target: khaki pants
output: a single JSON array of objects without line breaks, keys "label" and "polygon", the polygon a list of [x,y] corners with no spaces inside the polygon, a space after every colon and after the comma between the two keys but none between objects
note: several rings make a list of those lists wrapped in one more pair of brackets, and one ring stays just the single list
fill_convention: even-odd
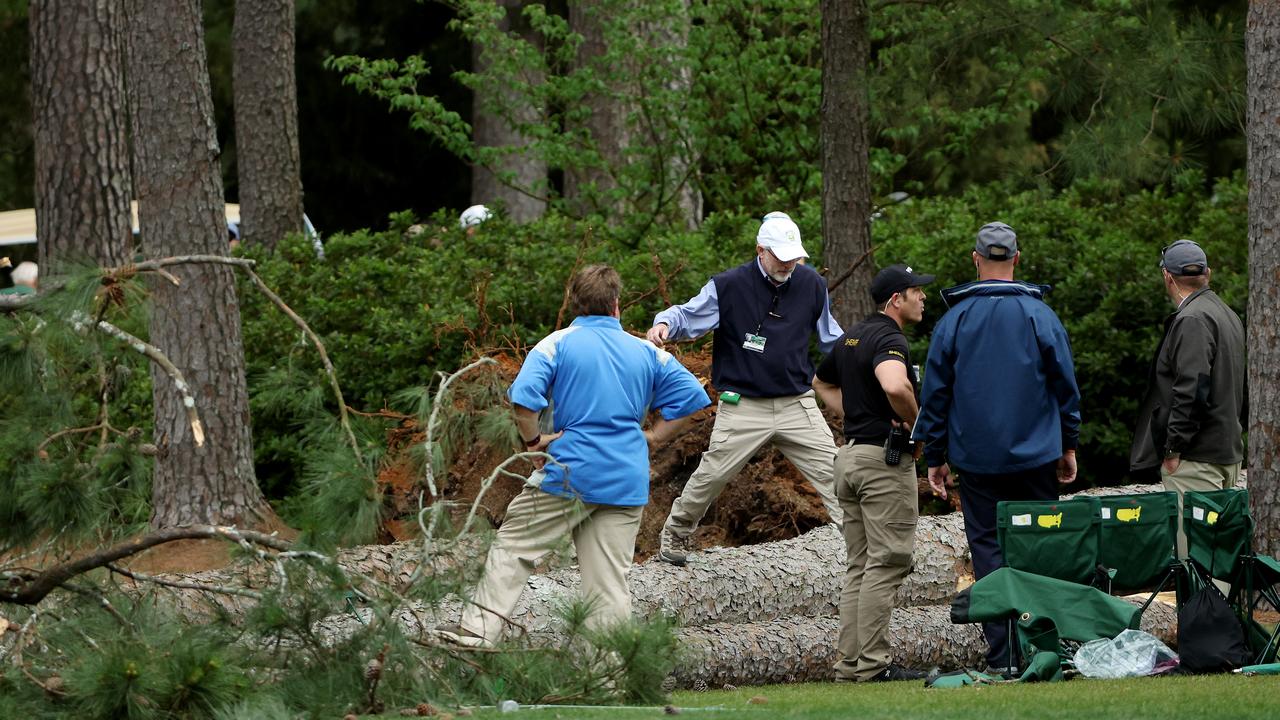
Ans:
[{"label": "khaki pants", "polygon": [[631,596],[627,582],[643,508],[585,504],[577,500],[554,495],[527,486],[508,506],[506,516],[489,551],[483,575],[470,602],[464,607],[461,626],[492,643],[498,641],[536,564],[571,533],[581,572],[582,595],[596,606],[590,622],[596,627],[629,619],[631,615]]},{"label": "khaki pants", "polygon": [[1208,491],[1234,487],[1238,478],[1241,464],[1223,465],[1187,460],[1182,460],[1174,473],[1169,474],[1161,466],[1161,472],[1164,488],[1177,493],[1179,517],[1177,539],[1178,557],[1184,560],[1187,556],[1187,542],[1182,527],[1183,495],[1187,491]]},{"label": "khaki pants", "polygon": [[885,465],[882,447],[871,445],[847,445],[839,449],[835,462],[835,490],[844,513],[842,529],[846,545],[847,563],[840,600],[840,626],[838,648],[841,658],[835,665],[836,674],[844,679],[865,681],[885,669],[891,660],[888,630],[896,593],[910,569],[918,514],[918,497],[914,462],[907,455],[897,467]]},{"label": "khaki pants", "polygon": [[680,537],[686,537],[694,531],[710,506],[728,483],[761,447],[771,441],[817,490],[833,522],[840,523],[841,511],[832,488],[832,468],[836,448],[830,428],[818,408],[814,393],[810,391],[802,395],[776,398],[741,398],[739,404],[720,403],[708,446],[699,465],[689,478],[681,494],[674,502],[664,528]]}]

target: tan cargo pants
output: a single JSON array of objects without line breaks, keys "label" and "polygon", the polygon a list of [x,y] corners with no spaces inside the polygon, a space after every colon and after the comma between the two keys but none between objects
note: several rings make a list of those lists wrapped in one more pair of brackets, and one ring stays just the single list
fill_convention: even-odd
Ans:
[{"label": "tan cargo pants", "polygon": [[875,445],[847,445],[840,448],[835,459],[835,490],[844,514],[842,530],[846,545],[847,563],[839,604],[840,618],[838,649],[841,658],[835,665],[835,673],[844,680],[866,681],[884,669],[892,662],[888,629],[897,591],[910,570],[918,515],[918,497],[914,462],[906,455],[899,466],[885,465],[883,448]]},{"label": "tan cargo pants", "polygon": [[841,511],[833,492],[832,471],[836,449],[832,433],[818,406],[813,391],[801,395],[775,398],[742,398],[737,405],[720,402],[707,450],[703,454],[699,465],[689,478],[680,496],[674,501],[664,528],[679,537],[686,537],[694,531],[710,506],[728,483],[761,447],[772,442],[817,490],[833,522],[840,523]]},{"label": "tan cargo pants", "polygon": [[1183,495],[1187,491],[1201,492],[1234,487],[1237,483],[1241,464],[1224,465],[1188,460],[1182,460],[1174,473],[1170,474],[1161,466],[1161,474],[1165,490],[1177,492],[1179,517],[1177,539],[1178,556],[1181,560],[1187,557],[1187,542],[1182,527]]},{"label": "tan cargo pants", "polygon": [[506,516],[489,551],[482,577],[469,603],[464,608],[460,626],[494,643],[499,640],[516,606],[528,578],[539,561],[571,534],[581,572],[581,588],[584,598],[596,605],[590,622],[596,627],[629,619],[631,615],[631,595],[627,582],[643,508],[587,504],[527,486],[508,506]]}]

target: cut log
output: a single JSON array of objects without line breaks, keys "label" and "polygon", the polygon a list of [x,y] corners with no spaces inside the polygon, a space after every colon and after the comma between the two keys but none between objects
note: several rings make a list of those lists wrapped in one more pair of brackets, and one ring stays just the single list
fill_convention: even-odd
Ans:
[{"label": "cut log", "polygon": [[[844,541],[832,525],[826,525],[790,540],[733,548],[715,548],[691,555],[688,567],[676,567],[653,560],[633,567],[630,576],[634,610],[638,617],[670,616],[683,626],[764,621],[795,616],[826,616],[838,614],[838,598],[844,566]],[[973,582],[970,558],[960,512],[946,515],[921,517],[917,529],[912,571],[898,591],[896,605],[903,607],[948,603],[957,590]],[[409,579],[421,554],[421,543],[403,542],[384,546],[364,546],[341,551],[336,560],[345,569],[397,587]],[[572,600],[578,589],[578,571],[574,566],[532,576],[513,619],[534,631],[554,621],[556,608]],[[184,580],[216,585],[246,584],[251,587],[264,587],[274,581],[269,565],[251,570],[241,567],[182,576]],[[1154,485],[1095,489],[1088,494],[1121,494],[1153,491]],[[446,567],[456,567],[457,556],[440,561]],[[476,546],[467,546],[460,554],[476,553]],[[244,603],[242,598],[230,598],[230,605]]]},{"label": "cut log", "polygon": [[[678,633],[683,654],[673,673],[677,687],[769,684],[831,680],[837,656],[833,638],[839,634],[837,617],[797,617],[765,622],[736,624],[719,623],[700,627],[683,628]],[[952,625],[947,605],[894,609],[889,633],[894,661],[906,667],[925,670],[935,668],[945,671],[963,668],[984,669],[987,645],[979,624]],[[1176,612],[1171,605],[1155,601],[1144,614],[1141,628],[1175,648]]]}]

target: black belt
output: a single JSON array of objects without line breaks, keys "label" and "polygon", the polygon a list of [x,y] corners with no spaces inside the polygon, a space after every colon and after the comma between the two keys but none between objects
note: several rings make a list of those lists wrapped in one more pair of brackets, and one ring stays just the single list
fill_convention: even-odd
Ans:
[{"label": "black belt", "polygon": [[851,446],[862,445],[867,445],[884,446],[888,439],[886,435],[885,437],[873,438],[853,438],[848,440],[846,444]]}]

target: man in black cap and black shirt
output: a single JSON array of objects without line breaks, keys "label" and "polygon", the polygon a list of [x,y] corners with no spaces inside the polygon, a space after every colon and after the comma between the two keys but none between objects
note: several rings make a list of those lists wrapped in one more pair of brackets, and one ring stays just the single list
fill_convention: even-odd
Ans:
[{"label": "man in black cap and black shirt", "polygon": [[918,274],[905,265],[893,265],[878,272],[870,289],[878,310],[846,332],[817,371],[813,388],[828,406],[841,412],[846,443],[837,453],[834,470],[836,495],[844,515],[842,528],[847,550],[847,565],[840,602],[839,660],[835,668],[838,681],[874,681],[920,679],[926,674],[892,664],[887,632],[896,592],[910,569],[918,511],[914,448],[908,440],[918,411],[916,375],[910,363],[908,345],[902,327],[922,320],[925,294],[921,287],[933,281],[935,276]]}]

